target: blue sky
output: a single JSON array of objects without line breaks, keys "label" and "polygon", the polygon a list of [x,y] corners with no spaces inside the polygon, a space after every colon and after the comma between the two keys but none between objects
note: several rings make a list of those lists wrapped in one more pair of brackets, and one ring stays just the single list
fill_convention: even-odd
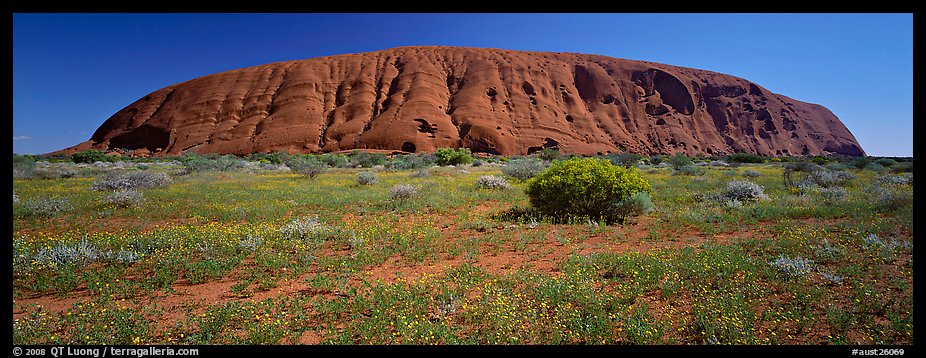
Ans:
[{"label": "blue sky", "polygon": [[273,62],[379,50],[399,46],[428,45],[484,47],[520,50],[591,53],[716,71],[748,79],[772,91],[803,101],[825,105],[842,120],[870,156],[912,156],[913,138],[913,19],[912,14],[13,14],[13,153],[45,153],[86,141],[105,119],[139,98],[162,87],[212,73]]}]

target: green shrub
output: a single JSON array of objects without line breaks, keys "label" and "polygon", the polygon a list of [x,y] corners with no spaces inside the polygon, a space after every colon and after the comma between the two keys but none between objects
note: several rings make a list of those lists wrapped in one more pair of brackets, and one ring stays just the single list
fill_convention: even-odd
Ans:
[{"label": "green shrub", "polygon": [[897,161],[893,159],[887,158],[879,158],[874,162],[881,165],[885,167],[890,167],[898,163],[897,162]]},{"label": "green shrub", "polygon": [[539,158],[543,160],[550,161],[558,159],[562,156],[559,150],[554,148],[543,148],[539,153]]},{"label": "green shrub", "polygon": [[660,154],[649,157],[649,160],[652,165],[658,165],[664,161],[665,161],[666,157],[664,155]]},{"label": "green shrub", "polygon": [[189,152],[176,159],[185,167],[188,172],[205,171],[233,171],[241,169],[245,167],[245,162],[240,158],[234,155],[229,154],[225,155],[221,155],[211,153],[204,155]]},{"label": "green shrub", "polygon": [[530,182],[526,191],[531,204],[541,213],[559,220],[567,220],[571,218],[586,218],[611,223],[623,220],[620,211],[613,209],[636,192],[652,192],[651,185],[638,175],[634,169],[615,166],[606,160],[593,158],[582,158],[557,162]]},{"label": "green shrub", "polygon": [[726,162],[745,163],[761,163],[765,162],[765,158],[753,154],[742,152],[737,153],[733,154],[726,157]]},{"label": "green shrub", "polygon": [[821,156],[815,156],[810,158],[812,163],[819,165],[824,165],[831,162],[831,159]]},{"label": "green shrub", "polygon": [[674,169],[678,170],[683,167],[693,165],[693,163],[691,159],[682,153],[680,153],[666,159],[666,162],[670,164]]},{"label": "green shrub", "polygon": [[631,167],[643,158],[641,155],[633,153],[616,153],[608,156],[611,163],[615,165],[620,165],[626,167]]},{"label": "green shrub", "polygon": [[888,170],[884,166],[878,163],[874,162],[872,162],[864,166],[864,170],[867,170],[877,172],[882,172]]},{"label": "green shrub", "polygon": [[379,153],[372,153],[364,152],[357,150],[353,150],[351,154],[350,162],[351,166],[355,167],[359,166],[365,168],[371,168],[378,165],[385,165],[386,161],[386,155]]},{"label": "green shrub", "polygon": [[291,154],[284,152],[275,152],[271,153],[257,153],[249,155],[248,159],[252,161],[259,161],[257,162],[265,161],[274,164],[279,165],[284,163],[291,158]]},{"label": "green shrub", "polygon": [[854,160],[852,164],[853,165],[858,169],[864,169],[868,164],[873,162],[873,159],[868,157],[859,157]]},{"label": "green shrub", "polygon": [[316,160],[317,159],[326,165],[330,167],[337,168],[345,168],[350,165],[350,161],[348,157],[344,154],[324,153],[316,156]]},{"label": "green shrub", "polygon": [[425,160],[425,157],[414,154],[408,154],[404,155],[398,155],[393,157],[391,161],[385,167],[400,170],[404,170],[425,168],[431,165],[432,163]]},{"label": "green shrub", "polygon": [[84,163],[107,162],[114,162],[118,160],[120,156],[114,155],[108,155],[101,151],[97,150],[87,150],[89,151],[80,152],[76,153],[71,156],[71,160],[75,163]]},{"label": "green shrub", "polygon": [[474,161],[468,148],[461,148],[457,150],[450,148],[440,148],[434,153],[437,158],[436,164],[443,166],[451,165],[468,164]]},{"label": "green shrub", "polygon": [[890,167],[891,171],[895,173],[908,172],[912,173],[913,171],[913,162],[900,162]]}]

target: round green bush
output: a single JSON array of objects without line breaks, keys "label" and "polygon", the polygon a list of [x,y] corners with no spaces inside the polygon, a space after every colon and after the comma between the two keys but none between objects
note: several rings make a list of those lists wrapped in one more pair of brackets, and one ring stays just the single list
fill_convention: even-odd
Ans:
[{"label": "round green bush", "polygon": [[474,159],[472,158],[470,150],[467,148],[461,148],[457,150],[450,148],[439,148],[434,154],[437,158],[436,164],[442,166],[466,164],[472,163]]},{"label": "round green bush", "polygon": [[622,209],[623,201],[638,192],[652,193],[652,186],[638,174],[634,168],[625,168],[613,165],[607,160],[595,158],[577,158],[564,161],[555,162],[551,167],[534,178],[525,189],[531,203],[540,213],[558,220],[565,220],[586,218],[603,221],[610,223],[623,221],[627,211]]},{"label": "round green bush", "polygon": [[89,150],[87,151],[75,153],[71,156],[71,160],[75,163],[85,163],[106,162],[113,162],[118,161],[119,157],[115,155],[109,155],[99,150]]}]

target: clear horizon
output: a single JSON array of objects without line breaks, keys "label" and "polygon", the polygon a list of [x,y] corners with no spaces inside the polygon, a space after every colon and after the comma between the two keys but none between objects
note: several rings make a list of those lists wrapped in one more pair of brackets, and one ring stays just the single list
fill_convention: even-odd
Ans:
[{"label": "clear horizon", "polygon": [[209,74],[274,62],[379,50],[403,46],[454,46],[498,48],[510,50],[587,53],[708,70],[748,79],[778,94],[827,107],[844,123],[869,156],[913,156],[913,122],[912,77],[913,65],[912,14],[13,14],[13,153],[42,154],[85,142],[106,119],[130,103],[160,88]]}]

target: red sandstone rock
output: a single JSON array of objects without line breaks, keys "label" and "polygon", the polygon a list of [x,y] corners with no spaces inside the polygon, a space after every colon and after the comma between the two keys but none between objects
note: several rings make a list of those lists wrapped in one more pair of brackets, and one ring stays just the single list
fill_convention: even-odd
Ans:
[{"label": "red sandstone rock", "polygon": [[747,80],[708,71],[594,55],[448,47],[403,47],[383,51],[282,62],[218,73],[162,88],[125,107],[103,123],[88,141],[55,153],[69,154],[81,150],[123,148],[157,156],[178,155],[187,152],[234,154],[280,151],[311,153],[361,149],[416,152],[431,152],[441,147],[468,147],[474,151],[507,155],[527,154],[545,147],[557,147],[565,153],[590,154],[627,151],[649,155],[658,153],[721,154],[741,151],[765,155],[818,155],[822,154],[865,155],[861,147],[840,120],[823,106],[801,102],[773,93]]}]

